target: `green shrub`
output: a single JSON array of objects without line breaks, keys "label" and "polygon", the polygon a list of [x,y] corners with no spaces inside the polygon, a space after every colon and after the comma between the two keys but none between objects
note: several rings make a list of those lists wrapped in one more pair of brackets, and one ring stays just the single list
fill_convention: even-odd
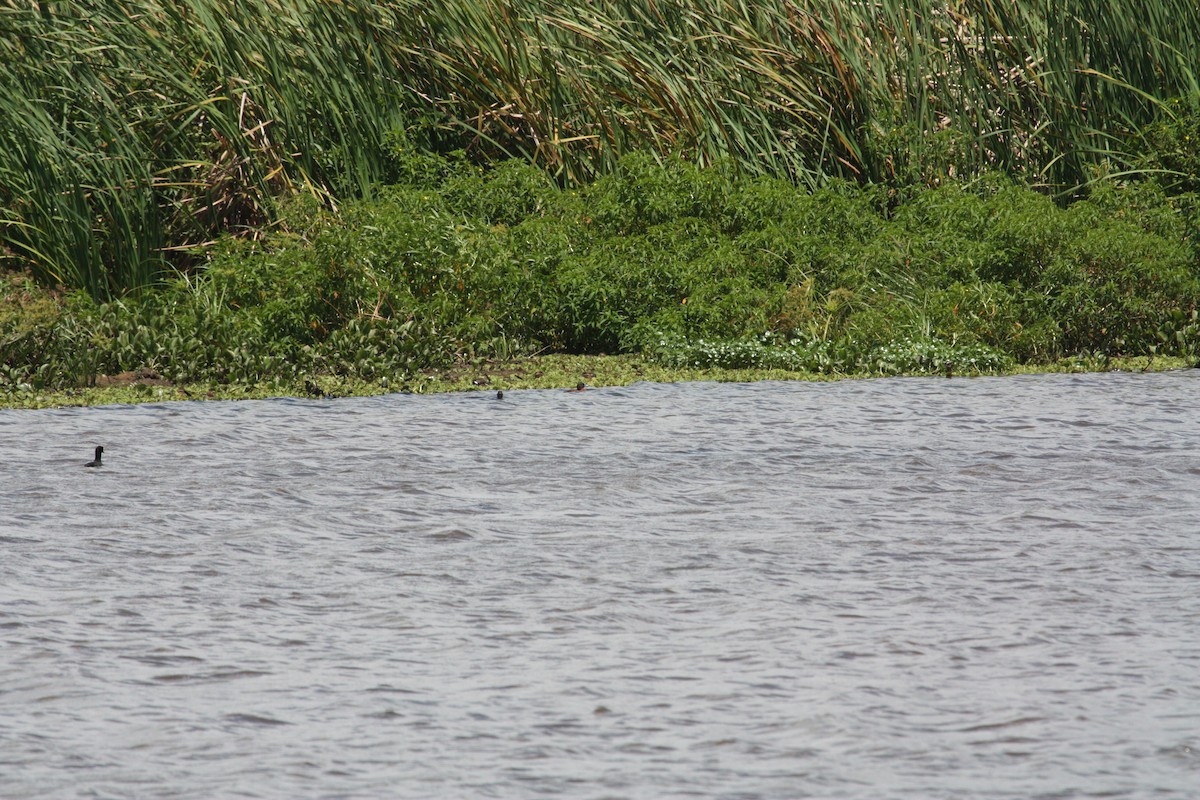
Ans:
[{"label": "green shrub", "polygon": [[317,374],[378,380],[444,365],[546,351],[641,352],[666,363],[874,374],[995,371],[1014,361],[1048,361],[1075,354],[1190,353],[1197,347],[1193,315],[1200,295],[1193,222],[1175,197],[1150,184],[1096,184],[1090,198],[1065,207],[1003,178],[986,177],[968,186],[944,185],[898,197],[881,188],[836,184],[810,192],[773,180],[642,157],[624,159],[620,172],[584,191],[564,190],[517,162],[489,172],[455,161],[438,172],[438,187],[398,185],[334,211],[316,203],[290,205],[281,229],[255,242],[227,239],[211,249],[205,268],[109,304],[37,290],[26,276],[7,277],[0,309],[4,377],[8,384],[71,385],[107,373],[150,367],[174,381],[296,382]]},{"label": "green shrub", "polygon": [[729,166],[702,169],[694,164],[679,159],[669,158],[659,162],[647,153],[635,153],[620,159],[613,173],[600,178],[580,192],[589,227],[599,236],[621,236],[642,234],[657,226],[670,224],[686,218],[717,222],[723,217],[732,186]]},{"label": "green shrub", "polygon": [[491,170],[462,170],[449,176],[441,186],[440,193],[448,208],[466,218],[492,225],[516,225],[528,218],[546,213],[557,204],[561,194],[545,172],[523,162],[511,160],[501,163]]},{"label": "green shrub", "polygon": [[1144,353],[1154,342],[1154,334],[1173,310],[1194,307],[1199,298],[1193,255],[1182,242],[1171,241],[1123,220],[1107,218],[1098,208],[1082,202],[1071,208],[1067,215],[1076,217],[1078,234],[1064,250],[1064,266],[1055,285],[1043,285],[1043,291],[1051,298],[1047,312],[1060,323],[1066,352],[1093,350],[1109,353]]}]

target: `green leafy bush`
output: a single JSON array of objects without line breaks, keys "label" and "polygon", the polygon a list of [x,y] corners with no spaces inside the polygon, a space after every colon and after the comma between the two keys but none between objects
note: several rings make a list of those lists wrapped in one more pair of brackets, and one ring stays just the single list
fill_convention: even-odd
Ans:
[{"label": "green leafy bush", "polygon": [[586,190],[561,189],[521,163],[485,172],[457,158],[440,162],[436,186],[397,185],[335,211],[297,204],[286,210],[287,226],[257,242],[227,239],[211,250],[205,268],[138,295],[100,305],[83,295],[48,294],[20,275],[6,279],[0,313],[6,384],[72,385],[100,374],[150,368],[175,381],[294,383],[316,375],[388,379],[443,365],[555,350],[574,352],[639,352],[668,364],[882,374],[998,371],[1016,362],[1045,362],[1080,353],[1108,355],[1195,352],[1199,282],[1192,213],[1156,185],[1098,184],[1091,197],[1066,207],[1003,178],[989,177],[968,186],[945,184],[900,197],[883,188],[840,183],[810,192],[783,182],[638,155],[622,161],[620,170]]}]

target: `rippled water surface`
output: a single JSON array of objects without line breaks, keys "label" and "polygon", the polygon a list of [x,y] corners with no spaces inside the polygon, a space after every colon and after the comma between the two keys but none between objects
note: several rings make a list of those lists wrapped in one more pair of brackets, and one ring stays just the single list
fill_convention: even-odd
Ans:
[{"label": "rippled water surface", "polygon": [[[1197,797],[1200,774],[1200,371],[1165,374],[808,383],[648,385],[574,393],[537,391],[319,401],[187,403],[0,414],[0,794],[6,797],[869,798]],[[106,447],[102,469],[83,469],[95,443]]]}]

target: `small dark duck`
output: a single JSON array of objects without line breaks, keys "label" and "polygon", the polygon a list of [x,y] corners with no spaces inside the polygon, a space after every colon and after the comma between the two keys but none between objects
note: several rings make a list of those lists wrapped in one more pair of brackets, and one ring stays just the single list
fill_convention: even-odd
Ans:
[{"label": "small dark duck", "polygon": [[102,454],[104,450],[103,446],[96,446],[94,460],[86,463],[84,467],[91,467],[93,468],[102,466]]}]

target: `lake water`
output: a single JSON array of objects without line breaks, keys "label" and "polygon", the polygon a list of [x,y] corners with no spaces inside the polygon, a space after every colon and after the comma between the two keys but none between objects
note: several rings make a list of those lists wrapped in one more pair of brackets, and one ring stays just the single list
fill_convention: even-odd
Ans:
[{"label": "lake water", "polygon": [[[314,401],[213,402],[0,413],[0,796],[18,798],[862,798],[1180,798],[1200,795],[1200,370],[1169,373],[791,383],[646,385],[574,393],[537,391]],[[97,443],[106,446],[102,469],[83,469]]]}]

